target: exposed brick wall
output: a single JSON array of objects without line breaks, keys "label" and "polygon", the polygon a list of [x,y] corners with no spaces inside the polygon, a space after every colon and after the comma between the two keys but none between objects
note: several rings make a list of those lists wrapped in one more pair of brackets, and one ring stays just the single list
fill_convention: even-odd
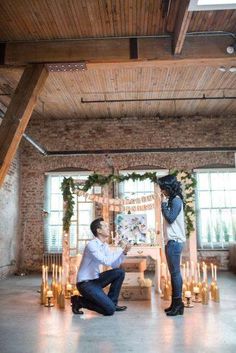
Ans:
[{"label": "exposed brick wall", "polygon": [[19,259],[19,251],[20,243],[19,238],[20,234],[19,227],[19,182],[19,152],[16,157],[13,161],[7,174],[3,185],[0,190],[0,259],[0,278],[4,277],[9,274],[14,272],[17,267]]},{"label": "exposed brick wall", "polygon": [[[235,145],[236,116],[231,117],[198,117],[168,118],[164,119],[154,118],[95,119],[77,120],[70,121],[64,120],[46,120],[32,119],[26,131],[34,140],[41,144],[48,150],[69,150],[137,148],[160,147],[200,147],[209,146],[214,147]],[[190,169],[202,167],[217,166],[234,167],[234,153],[143,153],[109,156],[109,162],[107,156],[100,155],[57,157],[45,157],[39,154],[28,142],[22,141],[21,145],[22,155],[22,181],[21,204],[23,238],[22,245],[22,265],[29,269],[36,269],[40,267],[43,251],[43,225],[42,210],[44,202],[44,173],[51,170],[71,168],[96,171],[106,174],[111,173],[111,161],[115,170],[146,166],[145,167]]]}]

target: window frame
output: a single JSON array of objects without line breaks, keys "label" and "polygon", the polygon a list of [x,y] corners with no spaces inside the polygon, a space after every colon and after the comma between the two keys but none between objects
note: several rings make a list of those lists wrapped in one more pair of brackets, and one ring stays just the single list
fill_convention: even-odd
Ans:
[{"label": "window frame", "polygon": [[[207,243],[202,243],[201,238],[201,221],[200,217],[199,196],[199,192],[202,191],[198,189],[198,183],[196,187],[195,197],[195,201],[196,221],[196,225],[197,245],[197,249],[200,251],[223,251],[228,250],[231,242],[226,243],[222,241],[220,246],[220,242],[216,242],[210,241],[212,242],[208,245]],[[198,180],[198,178],[197,174],[206,173],[236,173],[236,168],[230,167],[228,168],[205,168],[193,169],[194,174],[195,172],[196,180]],[[236,209],[236,207],[210,207],[209,210],[216,209]],[[212,189],[208,190],[205,191],[212,193]],[[225,188],[223,191],[225,192]],[[236,191],[236,186],[235,189]]]},{"label": "window frame", "polygon": [[[51,177],[83,177],[83,176],[87,177],[94,172],[88,171],[59,171],[57,172],[48,172],[44,173],[44,207],[45,211],[50,213],[51,211],[49,204],[50,202]],[[62,242],[63,236],[63,228],[61,223],[61,247],[57,249],[50,249],[49,245],[50,241],[50,232],[49,215],[44,220],[44,242],[43,240],[44,246],[44,253],[51,254],[56,254],[54,253],[62,254],[63,250]],[[74,221],[72,217],[72,224],[75,223],[76,225],[76,242],[75,247],[70,244],[70,251],[71,255],[79,252],[79,244],[80,240],[79,235],[79,210],[78,206],[79,202],[79,196],[75,194],[76,212],[76,218]],[[92,232],[91,234],[91,238],[81,239],[82,242],[92,240]],[[93,205],[93,218],[95,213],[95,208]],[[92,203],[94,202],[86,200],[85,203]],[[63,203],[61,210],[63,214]],[[60,212],[60,209],[57,211]],[[93,193],[93,189],[91,192]]]}]

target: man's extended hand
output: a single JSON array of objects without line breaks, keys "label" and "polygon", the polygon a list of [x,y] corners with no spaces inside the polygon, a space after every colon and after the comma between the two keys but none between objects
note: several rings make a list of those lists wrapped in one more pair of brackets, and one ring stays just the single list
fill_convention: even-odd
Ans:
[{"label": "man's extended hand", "polygon": [[128,251],[130,251],[130,250],[132,246],[130,243],[127,243],[125,246],[123,251],[124,255],[127,255]]}]

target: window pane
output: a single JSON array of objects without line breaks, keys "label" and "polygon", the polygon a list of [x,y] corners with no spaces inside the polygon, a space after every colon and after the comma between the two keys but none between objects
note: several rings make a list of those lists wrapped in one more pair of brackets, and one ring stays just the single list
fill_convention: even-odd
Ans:
[{"label": "window pane", "polygon": [[236,190],[236,173],[229,173],[227,187],[229,187],[229,189],[234,190]]},{"label": "window pane", "polygon": [[80,225],[79,228],[79,238],[82,239],[92,239],[93,237],[92,233],[91,232],[90,227],[89,225],[85,225],[85,226]]},{"label": "window pane", "polygon": [[52,225],[62,225],[63,219],[63,214],[62,212],[58,212],[52,211],[51,213],[50,211],[49,220],[49,224]]},{"label": "window pane", "polygon": [[61,194],[51,194],[51,210],[54,210],[63,209],[63,199]]},{"label": "window pane", "polygon": [[207,173],[201,173],[200,175],[199,173],[198,180],[198,189],[201,190],[208,190],[210,189],[209,184],[209,174]]},{"label": "window pane", "polygon": [[60,178],[56,177],[51,177],[51,193],[56,193],[60,194],[61,192],[61,188],[60,190],[61,184]]},{"label": "window pane", "polygon": [[211,214],[210,210],[201,210],[200,213],[200,223],[201,241],[203,243],[208,243],[210,244],[212,240],[212,233],[213,235],[211,224]]},{"label": "window pane", "polygon": [[199,191],[199,204],[200,208],[209,208],[211,207],[211,203],[210,192],[205,191],[201,191],[200,193]]},{"label": "window pane", "polygon": [[232,211],[232,232],[233,234],[232,239],[233,237],[232,241],[236,241],[236,209],[235,209],[233,210]]},{"label": "window pane", "polygon": [[223,241],[227,243],[233,239],[232,222],[231,211],[228,209],[224,209],[226,210],[222,210],[221,217],[222,227],[223,237]]},{"label": "window pane", "polygon": [[224,192],[222,191],[215,191],[213,192],[212,193],[212,207],[225,207],[225,203]]},{"label": "window pane", "polygon": [[47,245],[49,252],[61,252],[62,248],[62,226],[50,226],[49,229],[49,237]]},{"label": "window pane", "polygon": [[70,247],[72,248],[76,248],[77,244],[76,245],[77,241],[77,232],[76,234],[77,225],[76,223],[72,223],[70,227]]},{"label": "window pane", "polygon": [[231,197],[231,207],[236,207],[236,191],[231,191],[230,195]]},{"label": "window pane", "polygon": [[214,190],[224,190],[225,186],[224,178],[224,174],[222,173],[212,173],[210,174],[211,182],[211,189]]},{"label": "window pane", "polygon": [[212,210],[211,212],[211,216],[213,231],[213,241],[218,243],[222,241],[222,226],[221,219],[220,215],[219,210]]},{"label": "window pane", "polygon": [[82,225],[90,224],[91,222],[91,212],[89,211],[79,211],[79,223]]}]

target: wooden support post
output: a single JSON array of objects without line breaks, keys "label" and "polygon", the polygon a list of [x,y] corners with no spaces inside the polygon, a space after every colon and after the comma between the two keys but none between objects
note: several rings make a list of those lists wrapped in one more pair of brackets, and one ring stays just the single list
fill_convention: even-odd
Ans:
[{"label": "wooden support post", "polygon": [[185,38],[190,21],[192,16],[192,12],[189,12],[188,9],[190,0],[181,0],[179,10],[176,19],[174,31],[173,49],[173,53],[175,54],[179,54],[181,53]]},{"label": "wooden support post", "polygon": [[25,70],[20,80],[0,127],[0,187],[2,186],[5,177],[8,171],[24,132],[26,128],[36,103],[37,98],[46,80],[48,73],[43,64],[36,64],[32,65],[28,65]]}]

